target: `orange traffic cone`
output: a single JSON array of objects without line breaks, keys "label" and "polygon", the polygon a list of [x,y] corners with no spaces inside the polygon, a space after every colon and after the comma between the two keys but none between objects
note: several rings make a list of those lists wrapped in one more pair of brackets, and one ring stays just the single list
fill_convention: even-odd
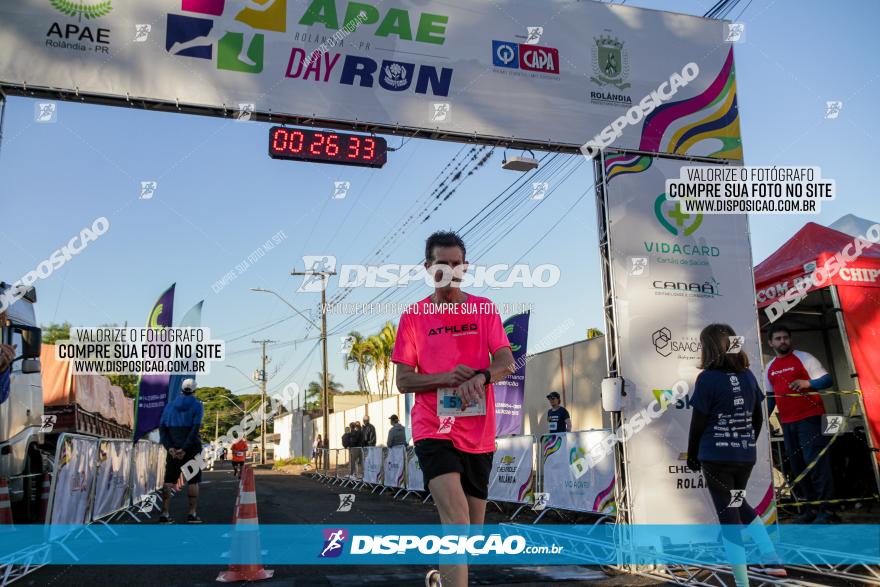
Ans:
[{"label": "orange traffic cone", "polygon": [[39,522],[45,522],[48,509],[48,505],[51,487],[51,477],[49,473],[45,473],[43,477],[40,500],[41,500]]},{"label": "orange traffic cone", "polygon": [[13,518],[11,508],[10,497],[6,477],[0,477],[0,525],[13,525]]},{"label": "orange traffic cone", "polygon": [[233,531],[231,557],[235,562],[231,563],[228,570],[220,573],[216,579],[220,582],[253,581],[270,578],[274,575],[274,570],[264,569],[262,565],[256,497],[253,470],[246,464],[242,471],[242,478],[234,522],[235,527]]}]

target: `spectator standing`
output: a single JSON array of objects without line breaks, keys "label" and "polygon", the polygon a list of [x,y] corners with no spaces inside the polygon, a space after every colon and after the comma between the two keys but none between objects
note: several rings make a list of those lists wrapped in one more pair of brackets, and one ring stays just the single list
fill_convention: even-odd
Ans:
[{"label": "spectator standing", "polygon": [[363,477],[363,458],[364,434],[359,422],[354,422],[351,424],[350,443],[350,474],[355,477]]},{"label": "spectator standing", "polygon": [[815,523],[819,524],[840,521],[828,503],[834,496],[832,469],[829,454],[819,456],[829,441],[830,436],[824,434],[822,421],[825,410],[822,398],[816,391],[828,388],[833,384],[832,378],[817,359],[808,353],[793,349],[790,329],[780,324],[771,327],[768,336],[768,343],[777,356],[766,365],[765,388],[770,396],[768,402],[768,417],[777,407],[783,431],[785,451],[791,467],[792,479],[799,477],[810,463],[816,463],[806,476],[792,489],[796,492],[802,491],[808,502],[822,502],[819,506],[809,505],[798,519],[799,524]]},{"label": "spectator standing", "polygon": [[370,423],[369,415],[365,415],[363,418],[363,421],[364,446],[376,446],[377,440],[377,435],[375,427]]},{"label": "spectator standing", "polygon": [[559,392],[553,391],[545,397],[549,400],[550,408],[547,413],[548,429],[549,433],[567,432],[571,431],[571,420],[569,412],[561,404],[561,398]]},{"label": "spectator standing", "polygon": [[391,424],[391,427],[388,433],[387,439],[387,443],[388,448],[400,445],[406,445],[405,427],[400,423],[397,415],[391,415],[389,419]]}]

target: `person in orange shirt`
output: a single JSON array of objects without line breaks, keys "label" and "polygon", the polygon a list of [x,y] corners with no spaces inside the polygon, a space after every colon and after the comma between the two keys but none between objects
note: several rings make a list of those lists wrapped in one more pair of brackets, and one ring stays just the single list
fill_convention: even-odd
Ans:
[{"label": "person in orange shirt", "polygon": [[232,451],[232,456],[233,472],[234,476],[240,478],[243,465],[245,461],[248,447],[246,440],[242,438],[232,445],[231,449]]}]

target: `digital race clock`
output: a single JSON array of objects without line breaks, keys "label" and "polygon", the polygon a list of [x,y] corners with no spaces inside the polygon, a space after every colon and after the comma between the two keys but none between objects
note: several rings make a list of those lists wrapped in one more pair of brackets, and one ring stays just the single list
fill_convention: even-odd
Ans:
[{"label": "digital race clock", "polygon": [[380,168],[387,162],[387,144],[384,138],[374,136],[350,134],[319,130],[283,127],[276,126],[270,129],[269,146],[269,155],[273,158]]}]

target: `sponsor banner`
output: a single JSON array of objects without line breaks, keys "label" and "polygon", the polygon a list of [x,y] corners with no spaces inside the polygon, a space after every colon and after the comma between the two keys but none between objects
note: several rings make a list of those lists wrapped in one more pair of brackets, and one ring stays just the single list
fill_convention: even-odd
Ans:
[{"label": "sponsor banner", "polygon": [[[551,529],[529,525],[489,524],[477,527],[410,524],[357,525],[339,526],[284,524],[262,524],[256,529],[261,543],[273,545],[261,554],[263,565],[405,565],[436,566],[439,560],[453,564],[467,557],[469,565],[560,565],[673,564],[726,565],[739,562],[762,563],[758,548],[744,549],[741,560],[731,560],[721,544],[707,545],[698,543],[702,535],[720,536],[721,525],[675,525],[627,526],[627,532],[613,524],[600,524],[585,532],[583,525],[553,524]],[[47,565],[206,565],[253,564],[253,551],[229,547],[233,525],[202,525],[114,524],[114,535],[96,547],[95,536],[77,526],[59,526],[69,533],[62,548],[49,548]],[[880,526],[868,524],[835,525],[833,541],[829,541],[828,528],[811,525],[779,525],[776,546],[779,564],[880,564]],[[13,552],[45,544],[45,528],[40,525],[21,525],[12,532],[0,533],[0,550]],[[662,536],[681,546],[669,553],[633,548],[643,535]]]},{"label": "sponsor banner", "polygon": [[523,412],[522,407],[525,387],[527,346],[529,318],[530,314],[528,312],[512,316],[506,320],[503,325],[511,345],[514,361],[518,368],[514,374],[493,385],[495,401],[496,425],[496,436],[517,435],[522,433]]},{"label": "sponsor banner", "polygon": [[133,503],[137,503],[145,499],[154,488],[152,484],[155,480],[152,478],[156,469],[155,465],[151,467],[153,451],[153,443],[146,440],[141,440],[134,445],[134,470],[133,475],[132,498]]},{"label": "sponsor banner", "polygon": [[533,496],[534,488],[534,471],[533,467],[534,443],[534,436],[520,436],[496,439],[489,485],[489,500],[517,503],[528,503]]},{"label": "sponsor banner", "polygon": [[[359,127],[407,128],[458,134],[486,141],[506,137],[528,142],[580,146],[595,136],[622,134],[613,146],[741,158],[731,44],[724,42],[724,21],[607,3],[554,0],[527,2],[510,0],[475,6],[473,0],[395,0],[355,2],[336,0],[268,0],[250,4],[220,0],[167,0],[148,2],[113,0],[20,0],[0,3],[0,32],[5,49],[0,56],[0,84],[30,90],[48,88],[75,93],[78,100],[107,99],[124,105],[146,101],[172,108],[212,109],[215,114],[247,120],[258,115],[291,116],[330,122],[357,123]],[[679,73],[691,62],[699,75],[684,84]],[[540,34],[533,37],[527,25],[547,22]],[[660,103],[666,106],[663,116],[648,116]],[[713,146],[698,143],[703,137],[718,137]]]},{"label": "sponsor banner", "polygon": [[549,495],[547,506],[560,509],[609,514],[616,513],[614,459],[610,454],[585,470],[576,467],[575,463],[583,463],[611,432],[610,430],[588,430],[583,431],[542,435],[539,438],[542,486],[540,491]]},{"label": "sponsor banner", "polygon": [[406,489],[410,491],[425,491],[424,477],[413,447],[407,447],[406,484]]},{"label": "sponsor banner", "polygon": [[[167,402],[170,376],[166,373],[160,374],[145,374],[140,379],[136,407],[134,440],[136,441],[144,435],[158,427],[162,413]],[[172,284],[159,298],[154,305],[148,318],[147,327],[152,328],[166,328],[172,326],[174,292],[176,284]]]},{"label": "sponsor banner", "polygon": [[383,484],[388,487],[398,488],[403,487],[404,483],[406,456],[406,448],[403,444],[398,446],[387,448],[383,468]]},{"label": "sponsor banner", "polygon": [[[743,340],[743,350],[748,354],[754,374],[761,382],[760,351],[747,217],[743,215],[717,215],[686,213],[680,203],[667,201],[664,193],[666,178],[679,177],[681,167],[695,164],[689,161],[610,153],[604,160],[606,198],[620,374],[627,382],[622,414],[625,423],[640,431],[627,439],[627,487],[632,524],[706,524],[718,522],[702,474],[690,471],[685,464],[692,408],[690,402],[699,368],[701,330],[711,323],[728,323]],[[768,523],[775,520],[767,426],[763,427],[757,446],[758,460],[752,472],[746,498]],[[638,427],[639,413],[657,400],[667,410],[658,419]],[[672,386],[683,380],[689,394],[669,404]]]},{"label": "sponsor banner", "polygon": [[53,482],[51,512],[48,518],[52,525],[62,525],[85,524],[88,520],[90,498],[95,479],[95,465],[98,455],[98,439],[64,434],[60,438],[56,453],[56,467]]},{"label": "sponsor banner", "polygon": [[383,477],[383,462],[385,447],[363,447],[364,452],[363,465],[364,470],[363,475],[363,481],[367,483],[376,484],[382,483]]},{"label": "sponsor banner", "polygon": [[129,484],[131,472],[132,443],[128,440],[119,440],[101,439],[98,446],[98,464],[96,476],[94,502],[91,514],[91,520],[97,520],[126,506],[129,492]]}]

